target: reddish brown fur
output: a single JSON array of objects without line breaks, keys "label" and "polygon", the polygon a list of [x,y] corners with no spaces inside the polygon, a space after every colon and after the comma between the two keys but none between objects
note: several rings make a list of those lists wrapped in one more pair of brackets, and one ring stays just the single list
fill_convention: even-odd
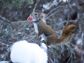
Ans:
[{"label": "reddish brown fur", "polygon": [[[64,30],[61,37],[58,39],[56,32],[50,27],[41,20],[38,22],[38,32],[39,30],[38,36],[39,36],[44,33],[47,38],[47,42],[46,42],[48,46],[58,44],[62,45],[63,44],[67,43],[67,41],[69,41],[71,37],[72,37],[74,33],[71,32],[74,32],[76,29],[76,25],[72,24],[67,26]],[[62,42],[62,43],[61,44],[61,42]]]}]

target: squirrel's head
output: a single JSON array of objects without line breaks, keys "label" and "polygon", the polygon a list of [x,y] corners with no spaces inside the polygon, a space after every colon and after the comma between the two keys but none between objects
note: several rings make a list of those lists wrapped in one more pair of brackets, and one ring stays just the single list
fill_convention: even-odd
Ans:
[{"label": "squirrel's head", "polygon": [[36,12],[32,12],[28,18],[26,19],[31,22],[32,21],[39,21],[37,20],[41,19],[42,16],[41,13]]}]

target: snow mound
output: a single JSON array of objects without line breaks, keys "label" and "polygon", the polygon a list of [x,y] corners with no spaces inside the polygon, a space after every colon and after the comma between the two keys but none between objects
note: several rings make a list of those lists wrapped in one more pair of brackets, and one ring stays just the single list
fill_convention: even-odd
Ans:
[{"label": "snow mound", "polygon": [[[11,50],[11,52],[10,57],[12,62],[25,63],[47,63],[47,52],[42,48],[38,45],[34,43],[29,43],[25,40],[23,40],[21,41],[16,42],[12,45]],[[46,47],[43,43],[43,46],[45,46],[45,49]]]}]

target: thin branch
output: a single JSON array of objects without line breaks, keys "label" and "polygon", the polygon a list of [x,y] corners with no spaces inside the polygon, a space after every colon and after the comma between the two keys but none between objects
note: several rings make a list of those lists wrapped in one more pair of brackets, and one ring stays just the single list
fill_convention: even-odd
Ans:
[{"label": "thin branch", "polygon": [[[59,10],[58,11],[52,13],[52,14],[45,18],[47,19],[53,15],[59,12]],[[64,11],[62,10],[60,10],[60,11]]]},{"label": "thin branch", "polygon": [[34,13],[35,10],[37,5],[40,0],[37,0],[37,1],[33,10]]},{"label": "thin branch", "polygon": [[8,22],[9,24],[11,21],[4,17],[3,18],[0,14],[0,19],[2,19]]},{"label": "thin branch", "polygon": [[49,59],[51,62],[51,63],[55,63],[54,62],[51,58],[50,56]]},{"label": "thin branch", "polygon": [[[48,15],[53,16],[49,14],[55,14],[52,12],[58,9],[59,8],[66,8],[63,6],[59,6],[55,8],[50,11],[46,16],[47,17],[48,17]],[[79,6],[77,5],[66,5],[69,6]],[[61,9],[61,11],[62,11],[62,10]],[[59,11],[57,11],[57,12],[58,12]],[[56,12],[55,11],[55,13],[56,13]],[[46,17],[46,19],[47,19],[47,18]]]},{"label": "thin branch", "polygon": [[65,6],[59,6],[55,8],[49,12],[46,16],[46,17],[51,13],[59,8],[63,7]]},{"label": "thin branch", "polygon": [[28,2],[24,7],[21,14],[21,18],[22,20],[24,9],[28,6]]}]

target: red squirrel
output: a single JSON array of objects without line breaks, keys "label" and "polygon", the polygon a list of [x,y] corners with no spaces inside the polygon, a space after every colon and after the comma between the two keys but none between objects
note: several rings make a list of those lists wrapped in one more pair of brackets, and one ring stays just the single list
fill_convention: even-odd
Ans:
[{"label": "red squirrel", "polygon": [[42,35],[42,39],[46,42],[48,46],[59,44],[59,45],[63,45],[67,43],[74,34],[77,29],[77,26],[74,24],[70,24],[66,26],[63,32],[61,37],[59,38],[58,38],[56,33],[54,29],[51,28],[51,27],[44,23],[42,19],[40,18],[42,17],[41,13],[36,12],[32,12],[28,18],[28,21],[32,22],[30,21],[32,21],[34,25],[35,31],[38,35],[38,36]]}]

